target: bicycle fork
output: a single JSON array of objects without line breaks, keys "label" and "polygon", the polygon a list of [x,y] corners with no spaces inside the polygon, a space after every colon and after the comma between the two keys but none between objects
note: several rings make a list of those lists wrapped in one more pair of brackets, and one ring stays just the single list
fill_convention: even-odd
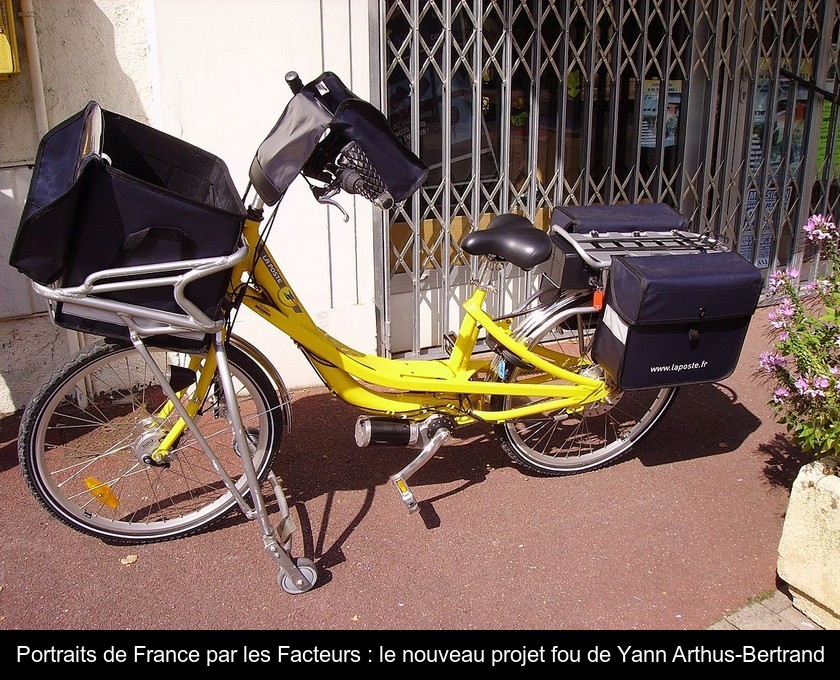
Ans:
[{"label": "bicycle fork", "polygon": [[280,511],[281,519],[276,530],[272,525],[251,454],[251,443],[242,421],[221,332],[215,334],[214,341],[218,375],[227,408],[227,413],[234,435],[247,485],[253,504],[252,508],[222,466],[201,432],[137,333],[132,330],[130,336],[133,344],[159,382],[161,387],[175,410],[191,432],[223,482],[234,498],[247,519],[257,521],[261,531],[264,548],[279,566],[278,580],[287,592],[304,592],[312,588],[315,582],[314,565],[304,573],[289,552],[291,534],[295,528],[282,487],[272,471],[268,477],[273,489]]}]

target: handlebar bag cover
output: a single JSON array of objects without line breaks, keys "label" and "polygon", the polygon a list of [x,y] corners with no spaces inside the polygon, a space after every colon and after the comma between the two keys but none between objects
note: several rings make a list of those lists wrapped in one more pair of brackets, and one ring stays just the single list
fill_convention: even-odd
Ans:
[{"label": "handlebar bag cover", "polygon": [[320,180],[324,161],[332,161],[347,143],[355,142],[365,154],[382,179],[386,189],[396,202],[405,200],[421,186],[428,173],[426,166],[395,137],[382,113],[369,103],[354,95],[334,73],[326,72],[307,85],[291,99],[275,126],[259,147],[250,168],[250,180],[265,204],[273,205],[281,200],[289,186],[299,173]]},{"label": "handlebar bag cover", "polygon": [[593,357],[610,375],[623,390],[673,386],[717,381],[728,377],[736,367],[751,318],[757,306],[762,284],[761,272],[734,251],[712,253],[614,257],[610,265],[604,314],[596,327],[593,343]]},{"label": "handlebar bag cover", "polygon": [[666,204],[660,203],[641,203],[639,204],[612,205],[560,206],[553,208],[551,220],[552,226],[573,233],[587,233],[593,231],[604,233],[609,232],[627,233],[632,232],[662,232],[675,230],[684,231],[688,229],[688,219]]},{"label": "handlebar bag cover", "polygon": [[[229,255],[239,247],[246,212],[225,164],[216,156],[128,117],[107,111],[92,101],[83,110],[47,132],[40,144],[27,197],[9,263],[34,281],[46,285],[58,282],[64,287],[80,285],[92,273],[111,268]],[[222,271],[192,283],[185,292],[189,299],[212,318],[218,318],[230,274]],[[109,293],[108,299],[183,314],[174,298],[172,286],[145,288]],[[108,336],[127,337],[127,328],[87,322],[62,314],[59,304],[55,322],[67,327]]]}]

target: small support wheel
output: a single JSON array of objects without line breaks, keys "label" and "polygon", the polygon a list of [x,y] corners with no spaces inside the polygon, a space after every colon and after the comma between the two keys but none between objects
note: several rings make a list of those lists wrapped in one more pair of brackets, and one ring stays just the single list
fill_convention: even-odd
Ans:
[{"label": "small support wheel", "polygon": [[308,582],[300,587],[281,569],[278,572],[278,583],[284,592],[294,595],[306,592],[313,588],[317,581],[318,571],[313,561],[304,557],[295,559],[296,565]]}]

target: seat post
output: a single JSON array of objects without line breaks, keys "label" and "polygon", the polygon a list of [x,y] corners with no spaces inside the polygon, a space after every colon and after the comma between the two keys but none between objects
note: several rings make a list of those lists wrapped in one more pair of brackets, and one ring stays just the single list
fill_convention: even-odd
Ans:
[{"label": "seat post", "polygon": [[470,280],[470,284],[481,290],[488,292],[496,292],[496,288],[493,284],[497,273],[503,269],[506,263],[488,256],[482,256],[478,276]]}]

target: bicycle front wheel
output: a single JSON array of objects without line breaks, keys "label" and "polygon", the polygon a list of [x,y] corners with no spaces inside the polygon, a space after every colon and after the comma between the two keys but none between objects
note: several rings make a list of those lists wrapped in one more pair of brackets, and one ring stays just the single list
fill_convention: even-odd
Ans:
[{"label": "bicycle front wheel", "polygon": [[[623,391],[615,388],[604,401],[588,405],[577,411],[550,411],[496,425],[494,430],[502,448],[515,463],[531,471],[554,476],[575,474],[607,466],[626,453],[648,433],[672,402],[678,389],[671,388]],[[567,325],[561,324],[523,341],[530,347],[541,345],[577,358],[574,370],[589,377],[604,378],[604,371],[588,358],[589,344],[572,333]],[[513,368],[505,377],[507,382],[562,383],[533,369]],[[505,410],[536,403],[538,399],[508,396],[496,398],[497,407]]]},{"label": "bicycle front wheel", "polygon": [[[88,348],[58,371],[39,392],[23,414],[19,442],[19,456],[24,476],[36,497],[56,517],[79,531],[118,543],[142,543],[171,539],[195,533],[213,523],[233,508],[236,502],[188,427],[175,438],[164,460],[152,461],[149,457],[180,420],[147,365],[132,346],[100,344]],[[260,480],[266,477],[282,436],[282,420],[275,390],[263,371],[244,353],[231,347],[227,352],[242,420],[251,444],[249,452]],[[247,486],[225,399],[216,374],[194,420],[221,465],[243,494]],[[183,403],[194,397],[196,381],[189,379],[199,364],[190,354],[149,348],[158,367],[175,375]]]}]

